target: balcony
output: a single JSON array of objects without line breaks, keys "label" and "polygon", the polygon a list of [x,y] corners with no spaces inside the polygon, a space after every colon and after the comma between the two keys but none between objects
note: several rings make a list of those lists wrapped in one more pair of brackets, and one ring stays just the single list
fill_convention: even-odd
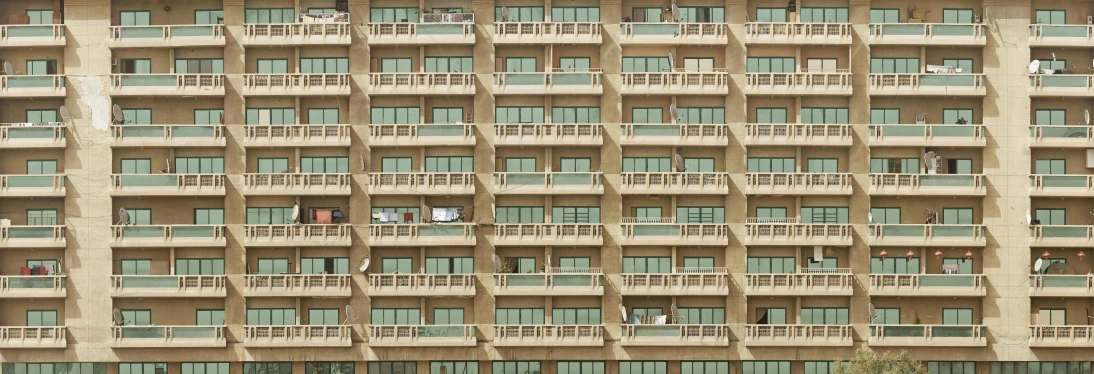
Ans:
[{"label": "balcony", "polygon": [[214,24],[216,25],[160,25],[138,26],[110,26],[110,34],[109,47],[114,48],[138,48],[153,47],[168,48],[191,47],[225,47],[224,25]]},{"label": "balcony", "polygon": [[21,25],[0,25],[0,48],[21,47],[62,47],[66,46],[67,42],[65,34],[65,27],[63,24],[49,25],[36,25],[25,24]]},{"label": "balcony", "polygon": [[349,96],[351,91],[350,86],[351,78],[350,74],[243,74],[243,96]]},{"label": "balcony", "polygon": [[0,149],[25,149],[48,148],[65,148],[67,143],[64,124],[57,122],[44,123],[44,126],[36,126],[39,124],[25,123],[0,123]]},{"label": "balcony", "polygon": [[986,347],[986,341],[984,334],[985,326],[979,325],[880,325],[870,324],[871,334],[869,341],[870,346],[901,347]]},{"label": "balcony", "polygon": [[221,348],[226,347],[225,326],[111,326],[113,340],[110,345],[114,348]]},{"label": "balcony", "polygon": [[477,143],[473,124],[370,124],[369,129],[369,147],[402,147],[411,146],[415,147],[436,146],[473,146]]},{"label": "balcony", "polygon": [[201,97],[223,97],[225,93],[225,76],[221,74],[111,74],[111,95],[117,97],[177,96],[182,97],[196,96]]},{"label": "balcony", "polygon": [[65,76],[61,75],[0,75],[0,98],[24,98],[28,97],[41,98],[64,98],[67,94],[65,83]]},{"label": "balcony", "polygon": [[902,146],[917,147],[982,147],[986,145],[985,129],[983,125],[929,125],[892,124],[888,125],[870,125],[870,131],[869,146],[891,146],[898,147]]},{"label": "balcony", "polygon": [[53,226],[23,226],[0,226],[0,248],[66,248],[65,226],[61,225]]},{"label": "balcony", "polygon": [[848,72],[820,72],[818,73],[745,73],[746,85],[744,89],[746,95],[780,96],[785,95],[791,96],[812,95],[847,96],[852,95],[852,75]]},{"label": "balcony", "polygon": [[1089,274],[1081,275],[1039,275],[1030,275],[1030,287],[1029,296],[1034,297],[1089,297],[1094,296],[1094,275]]},{"label": "balcony", "polygon": [[61,174],[29,174],[25,175],[0,175],[0,197],[66,197],[65,179],[65,175]]},{"label": "balcony", "polygon": [[887,24],[869,24],[870,35],[869,40],[869,45],[906,45],[910,46],[927,45],[970,46],[986,46],[985,26],[981,24],[926,23],[889,23]]},{"label": "balcony", "polygon": [[221,148],[226,146],[226,131],[224,125],[111,125],[110,130],[113,135],[111,146],[116,147],[212,147]]},{"label": "balcony", "polygon": [[728,95],[729,76],[724,69],[711,69],[705,72],[682,71],[682,69],[674,72],[626,73],[621,73],[622,83],[620,93],[624,95],[711,95]]},{"label": "balcony", "polygon": [[474,325],[369,325],[369,347],[473,347],[477,345]]},{"label": "balcony", "polygon": [[441,95],[445,96],[462,95],[475,95],[476,91],[475,75],[471,73],[370,73],[369,78],[369,95],[411,95],[418,96]]},{"label": "balcony", "polygon": [[155,247],[159,248],[182,247],[222,247],[226,246],[225,235],[225,226],[221,225],[112,225],[112,248],[134,248]]},{"label": "balcony", "polygon": [[871,173],[871,196],[986,196],[985,179],[983,174],[910,174],[888,173]]},{"label": "balcony", "polygon": [[320,246],[347,247],[352,244],[351,234],[353,225],[347,224],[285,224],[283,225],[244,225],[244,231],[245,235],[243,241],[244,246],[263,247],[299,247]]},{"label": "balcony", "polygon": [[852,40],[852,28],[850,23],[785,23],[749,22],[745,25],[745,45],[850,45]]},{"label": "balcony", "polygon": [[832,273],[815,273],[765,274],[745,274],[746,286],[744,292],[746,296],[853,296],[854,275],[847,269],[834,269]]},{"label": "balcony", "polygon": [[367,292],[370,297],[390,296],[401,297],[407,296],[424,297],[434,296],[441,297],[474,297],[476,293],[475,280],[475,274],[368,274],[369,283]]},{"label": "balcony", "polygon": [[226,276],[222,275],[113,275],[111,279],[111,288],[110,293],[111,297],[162,298],[197,298],[201,297],[222,298],[226,297]]},{"label": "balcony", "polygon": [[745,173],[746,179],[746,195],[852,195],[854,180],[852,173],[750,173]]},{"label": "balcony", "polygon": [[[494,296],[604,296],[603,276],[599,268],[591,269],[572,269],[554,268],[552,273],[522,274],[494,274]],[[570,271],[589,272],[587,273],[571,273]]]},{"label": "balcony", "polygon": [[853,141],[852,136],[853,130],[851,125],[845,124],[745,124],[746,135],[745,146],[835,146],[850,147]]},{"label": "balcony", "polygon": [[550,347],[554,346],[567,347],[600,347],[604,345],[604,330],[602,325],[494,325],[494,332],[493,345],[497,347]]},{"label": "balcony", "polygon": [[412,246],[476,246],[475,223],[447,223],[445,224],[382,224],[369,226],[369,245],[373,247]]},{"label": "balcony", "polygon": [[0,348],[5,349],[57,348],[61,349],[66,348],[67,344],[66,336],[67,332],[66,327],[62,326],[42,327],[0,326]]},{"label": "balcony", "polygon": [[1086,325],[1054,325],[1052,326],[1030,326],[1030,333],[1029,344],[1030,348],[1089,348],[1094,347],[1094,326]]},{"label": "balcony", "polygon": [[246,297],[310,297],[333,298],[347,298],[351,296],[351,276],[347,274],[253,274],[244,275],[244,288],[241,293]]},{"label": "balcony", "polygon": [[728,173],[718,172],[705,173],[701,172],[638,173],[627,172],[621,173],[622,181],[621,194],[628,195],[648,195],[652,194],[687,195],[725,195],[729,193],[730,177]]},{"label": "balcony", "polygon": [[809,224],[797,223],[795,218],[785,222],[761,222],[755,218],[748,218],[746,225],[746,236],[744,240],[745,245],[798,246],[834,246],[847,247],[851,246],[853,241],[852,234],[853,230],[850,224]]},{"label": "balcony", "polygon": [[986,97],[985,78],[984,74],[869,74],[869,94],[876,96],[946,96],[969,97]]},{"label": "balcony", "polygon": [[225,196],[225,174],[112,174],[110,196]]},{"label": "balcony", "polygon": [[1030,245],[1037,247],[1057,247],[1084,248],[1094,246],[1094,226],[1084,225],[1032,225]]},{"label": "balcony", "polygon": [[603,129],[601,124],[494,124],[495,132],[494,142],[496,146],[603,146]]},{"label": "balcony", "polygon": [[344,325],[338,326],[288,325],[290,326],[244,326],[245,337],[242,344],[247,347],[292,348],[321,347],[352,347],[351,335],[353,326]]},{"label": "balcony", "polygon": [[502,44],[516,44],[520,45],[537,44],[565,44],[569,45],[580,44],[602,44],[602,24],[598,22],[495,22],[493,40],[495,45]]},{"label": "balcony", "polygon": [[1094,148],[1094,126],[1064,126],[1042,125],[1029,126],[1031,131],[1030,147],[1035,148]]},{"label": "balcony", "polygon": [[1094,190],[1094,175],[1066,175],[1057,174],[1053,175],[1030,175],[1030,183],[1031,187],[1030,196],[1037,197],[1089,197]]},{"label": "balcony", "polygon": [[24,298],[35,299],[62,298],[67,298],[66,279],[65,275],[52,275],[50,276],[0,276],[0,299]]},{"label": "balcony", "polygon": [[349,124],[336,124],[333,125],[243,125],[244,135],[242,142],[245,147],[349,147],[351,143],[351,129]]},{"label": "balcony", "polygon": [[435,196],[474,195],[476,191],[474,173],[369,173],[369,187],[368,194],[373,195],[412,195]]},{"label": "balcony", "polygon": [[496,172],[494,176],[494,195],[603,195],[604,187],[602,183],[603,173],[599,172],[518,172],[514,173]]},{"label": "balcony", "polygon": [[957,274],[870,274],[870,281],[869,292],[870,296],[887,296],[900,297],[915,296],[938,297],[986,297],[986,290],[983,275]]},{"label": "balcony", "polygon": [[620,45],[728,45],[728,25],[724,23],[662,23],[658,22],[640,23],[620,23],[621,28]]},{"label": "balcony", "polygon": [[729,126],[725,124],[622,124],[622,137],[619,141],[621,145],[668,146],[709,146],[724,147],[728,146],[728,138],[730,133]]},{"label": "balcony", "polygon": [[729,275],[726,268],[674,268],[672,273],[649,274],[627,273],[621,274],[622,283],[618,290],[622,296],[727,296],[729,291]]},{"label": "balcony", "polygon": [[1030,34],[1029,43],[1031,47],[1089,47],[1094,39],[1094,26],[1088,25],[1035,24],[1030,26]]},{"label": "balcony", "polygon": [[577,224],[565,223],[513,224],[497,223],[495,227],[494,246],[533,246],[547,242],[560,246],[603,246],[603,226],[598,223]]},{"label": "balcony", "polygon": [[728,346],[730,338],[729,325],[668,324],[622,324],[622,330],[621,345],[626,346]]},{"label": "balcony", "polygon": [[1030,75],[1030,81],[1029,96],[1034,97],[1065,97],[1084,98],[1094,95],[1094,75],[1070,74],[1049,74],[1045,75]]},{"label": "balcony", "polygon": [[871,228],[871,234],[868,245],[875,246],[952,247],[982,247],[986,245],[986,231],[984,225],[942,224],[873,224]]},{"label": "balcony", "polygon": [[746,325],[746,336],[743,343],[747,346],[757,347],[853,347],[853,326],[849,325],[751,325]]},{"label": "balcony", "polygon": [[421,23],[368,23],[368,45],[454,45],[475,44],[476,38],[474,19],[474,13],[446,13],[444,14],[421,14]]},{"label": "balcony", "polygon": [[346,21],[338,23],[319,23],[261,24],[243,24],[244,33],[241,43],[245,46],[296,46],[345,45],[351,44],[351,26],[347,17]]},{"label": "balcony", "polygon": [[632,219],[625,219],[621,226],[622,236],[619,240],[620,245],[639,246],[725,246],[729,245],[729,230],[727,224],[674,223],[675,219],[664,219],[659,222],[625,222]]},{"label": "balcony", "polygon": [[301,196],[346,196],[350,195],[351,174],[347,173],[249,173],[244,175],[245,188],[243,192],[244,196],[280,196],[284,195]]},{"label": "balcony", "polygon": [[599,69],[591,69],[587,71],[575,71],[556,69],[551,73],[537,72],[506,72],[494,73],[494,95],[603,95],[602,74]]}]

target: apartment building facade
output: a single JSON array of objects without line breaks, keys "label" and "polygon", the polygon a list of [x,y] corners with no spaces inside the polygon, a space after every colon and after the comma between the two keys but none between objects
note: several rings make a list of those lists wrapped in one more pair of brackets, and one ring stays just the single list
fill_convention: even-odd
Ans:
[{"label": "apartment building facade", "polygon": [[1094,277],[1084,251],[1094,247],[1094,134],[1086,111],[1094,102],[1094,6],[1085,1],[1011,0],[901,1],[619,0],[31,0],[0,2],[0,171],[0,372],[11,373],[193,374],[266,373],[823,374],[860,348],[909,353],[935,373],[1092,373]]}]

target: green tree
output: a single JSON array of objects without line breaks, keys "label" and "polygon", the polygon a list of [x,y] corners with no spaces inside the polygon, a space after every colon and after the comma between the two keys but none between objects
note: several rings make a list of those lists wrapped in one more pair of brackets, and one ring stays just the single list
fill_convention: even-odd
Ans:
[{"label": "green tree", "polygon": [[907,351],[902,351],[898,356],[892,356],[888,354],[880,355],[868,349],[859,349],[850,361],[837,361],[831,374],[927,374],[928,372],[925,366],[919,361],[912,360]]}]

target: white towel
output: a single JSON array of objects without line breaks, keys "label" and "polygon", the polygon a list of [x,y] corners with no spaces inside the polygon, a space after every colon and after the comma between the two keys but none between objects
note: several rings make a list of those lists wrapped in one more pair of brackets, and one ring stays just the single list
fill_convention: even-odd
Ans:
[{"label": "white towel", "polygon": [[390,212],[381,212],[380,215],[380,222],[398,222],[398,216],[396,213]]},{"label": "white towel", "polygon": [[654,323],[657,324],[662,325],[667,323],[667,316],[665,315],[659,315],[661,316],[657,316]]}]

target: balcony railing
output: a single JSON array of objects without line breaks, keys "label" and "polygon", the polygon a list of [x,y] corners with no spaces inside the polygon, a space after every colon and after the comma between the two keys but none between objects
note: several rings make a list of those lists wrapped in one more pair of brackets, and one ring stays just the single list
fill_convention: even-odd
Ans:
[{"label": "balcony railing", "polygon": [[370,194],[384,193],[395,194],[449,195],[454,194],[475,194],[475,173],[369,173]]},{"label": "balcony railing", "polygon": [[850,146],[852,141],[852,126],[847,124],[746,124],[746,145],[773,145],[777,146],[798,145],[825,145]]},{"label": "balcony railing", "polygon": [[623,190],[621,192],[625,194],[647,194],[651,191],[669,194],[727,194],[730,180],[729,174],[720,172],[676,172],[654,173],[640,173],[627,172],[621,173]]},{"label": "balcony railing", "polygon": [[871,324],[871,330],[870,345],[883,346],[922,346],[945,347],[982,347],[986,345],[986,339],[984,335],[985,326],[979,325],[883,325]]},{"label": "balcony railing", "polygon": [[67,344],[66,334],[67,330],[65,326],[37,326],[33,327],[13,326],[0,326],[0,348],[65,348]]},{"label": "balcony railing", "polygon": [[251,146],[290,146],[295,147],[303,145],[312,146],[348,146],[350,142],[351,127],[345,124],[323,125],[249,125],[243,126],[245,144]]},{"label": "balcony railing", "polygon": [[307,325],[291,325],[287,326],[244,326],[245,335],[244,346],[271,347],[348,347],[352,345],[351,337],[352,327],[347,325],[335,326]]},{"label": "balcony railing", "polygon": [[66,95],[65,75],[0,75],[0,97],[62,97]]},{"label": "balcony railing", "polygon": [[476,82],[474,73],[369,73],[369,95],[388,94],[415,95],[475,95]]},{"label": "balcony railing", "polygon": [[63,123],[57,122],[48,122],[44,123],[0,123],[0,148],[64,148],[66,144],[65,128]]},{"label": "balcony railing", "polygon": [[545,241],[555,242],[561,245],[583,245],[602,245],[603,237],[603,226],[598,223],[562,223],[514,224],[498,223],[495,227],[495,245],[527,245],[531,243],[541,243]]},{"label": "balcony railing", "polygon": [[471,44],[475,42],[474,13],[446,13],[444,14],[422,14],[420,23],[405,22],[389,23],[368,23],[369,34],[368,43],[373,44]]},{"label": "balcony railing", "polygon": [[1029,26],[1030,28],[1030,46],[1084,46],[1089,45],[1094,37],[1094,26],[1090,25],[1044,24],[1033,24]]},{"label": "balcony railing", "polygon": [[54,275],[42,276],[0,276],[0,298],[63,298],[67,296],[66,283],[66,275]]},{"label": "balcony railing", "polygon": [[850,72],[843,71],[831,72],[771,73],[761,73],[749,72],[745,74],[746,82],[746,92],[751,94],[774,95],[806,95],[810,94],[851,95],[852,76]]},{"label": "balcony railing", "polygon": [[112,225],[113,246],[118,247],[132,246],[137,247],[145,246],[168,247],[221,246],[225,245],[225,227],[221,225]]},{"label": "balcony railing", "polygon": [[1086,247],[1090,247],[1094,240],[1094,226],[1084,225],[1030,225],[1031,235],[1031,245],[1042,246]]},{"label": "balcony railing", "polygon": [[243,44],[250,44],[281,45],[292,44],[349,44],[351,40],[351,25],[348,19],[344,22],[330,23],[299,23],[277,24],[244,24],[244,34]]},{"label": "balcony railing", "polygon": [[876,296],[986,296],[983,275],[975,274],[870,274],[870,294]]},{"label": "balcony railing", "polygon": [[909,194],[922,196],[927,195],[963,196],[968,195],[981,196],[986,193],[983,174],[912,174],[890,173],[870,173],[872,193],[882,195],[889,194],[898,195]]},{"label": "balcony railing", "polygon": [[350,224],[285,224],[281,225],[244,225],[245,244],[254,245],[298,246],[300,241],[322,243],[328,245],[349,244],[352,228]]},{"label": "balcony railing", "polygon": [[522,44],[537,43],[564,43],[568,44],[587,43],[602,43],[602,24],[598,22],[494,22],[494,43],[518,43]]},{"label": "balcony railing", "polygon": [[351,78],[350,74],[243,74],[246,93],[258,95],[276,94],[289,95],[349,95]]},{"label": "balcony railing", "polygon": [[852,27],[851,23],[789,23],[767,22],[745,22],[746,43],[775,44],[847,44],[851,43]]},{"label": "balcony railing", "polygon": [[778,274],[745,274],[747,287],[745,291],[746,295],[801,295],[805,296],[822,295],[843,295],[850,296],[853,291],[854,278],[849,269],[837,269],[845,271],[837,273],[800,273]]},{"label": "balcony railing", "polygon": [[851,173],[751,173],[745,173],[747,184],[747,194],[801,194],[805,195],[814,194],[824,194],[848,195],[852,193],[853,177]]},{"label": "balcony railing", "polygon": [[632,72],[622,73],[622,94],[647,94],[658,95],[681,94],[707,94],[724,93],[728,87],[729,76],[724,69],[705,69],[705,71],[689,71],[681,69],[671,72]]},{"label": "balcony railing", "polygon": [[475,325],[370,325],[369,330],[369,342],[370,346],[392,347],[409,346],[476,346]]},{"label": "balcony railing", "polygon": [[1035,125],[1030,127],[1031,131],[1031,147],[1075,147],[1090,148],[1094,142],[1094,126],[1067,126],[1045,125]]},{"label": "balcony railing", "polygon": [[111,280],[111,295],[115,297],[199,297],[203,296],[216,297],[226,297],[226,277],[222,275],[112,275]]},{"label": "balcony railing", "polygon": [[202,195],[224,195],[225,179],[225,174],[112,174],[111,179],[111,195],[189,195],[193,194]]},{"label": "balcony railing", "polygon": [[16,25],[11,24],[7,25],[0,25],[0,45],[7,46],[64,46],[66,42],[65,31],[65,25],[61,24],[47,25],[30,24]]},{"label": "balcony railing", "polygon": [[1094,75],[1080,74],[1048,74],[1044,75],[1038,74],[1029,76],[1030,82],[1030,96],[1045,96],[1049,97],[1062,96],[1075,96],[1084,97],[1090,94],[1094,89]]},{"label": "balcony railing", "polygon": [[745,345],[758,346],[853,346],[853,325],[806,325],[746,325]]},{"label": "balcony railing", "polygon": [[1094,347],[1094,326],[1088,325],[1054,325],[1050,326],[1043,325],[1039,326],[1030,326],[1030,336],[1029,343],[1030,347]]},{"label": "balcony railing", "polygon": [[915,45],[933,43],[973,45],[985,45],[985,28],[983,24],[930,23],[877,23],[868,25],[871,37],[870,44],[900,44]]},{"label": "balcony railing", "polygon": [[533,192],[590,194],[588,193],[603,194],[602,178],[604,173],[596,172],[495,172],[494,177],[494,188],[495,194],[525,194]]},{"label": "balcony railing", "polygon": [[588,274],[568,273],[498,274],[494,274],[495,295],[553,296],[603,296],[603,281],[599,269],[577,269]]},{"label": "balcony railing", "polygon": [[244,276],[244,283],[245,287],[244,294],[248,296],[265,296],[280,297],[303,296],[326,297],[349,297],[351,293],[351,277],[347,274],[249,274]]},{"label": "balcony railing", "polygon": [[45,196],[62,197],[66,194],[64,174],[27,174],[25,175],[0,175],[0,196],[15,197],[32,197]]},{"label": "balcony railing", "polygon": [[113,347],[126,348],[187,347],[226,347],[225,326],[111,326]]},{"label": "balcony railing", "polygon": [[964,95],[981,96],[985,94],[985,76],[981,74],[924,74],[913,73],[909,74],[869,74],[869,85],[872,94],[909,95]]},{"label": "balcony railing", "polygon": [[662,346],[703,346],[707,345],[722,346],[728,345],[729,337],[729,325],[693,324],[622,324],[621,345]]},{"label": "balcony railing", "polygon": [[369,243],[373,246],[404,246],[408,245],[429,246],[460,245],[475,245],[475,223],[443,223],[441,224],[381,224],[369,226]]},{"label": "balcony railing", "polygon": [[150,44],[157,46],[171,46],[175,47],[188,46],[224,45],[224,26],[219,24],[210,24],[208,25],[157,25],[135,26],[110,26],[110,36],[111,42],[123,45],[135,44],[139,45]]},{"label": "balcony railing", "polygon": [[750,222],[745,224],[747,236],[745,241],[752,244],[765,244],[776,245],[780,244],[797,245],[850,245],[853,230],[850,224],[819,224],[808,223]]},{"label": "balcony railing", "polygon": [[41,225],[27,226],[19,225],[17,226],[0,226],[0,247],[19,248],[65,248],[66,244],[65,233],[65,226],[61,225]]},{"label": "balcony railing", "polygon": [[369,129],[369,138],[370,146],[420,146],[441,145],[446,146],[467,145],[472,146],[476,144],[474,125],[468,124],[370,124]]},{"label": "balcony railing", "polygon": [[1030,275],[1030,296],[1055,297],[1065,297],[1069,296],[1088,297],[1094,294],[1094,274],[1056,275],[1046,275],[1038,274],[1036,275]]},{"label": "balcony railing", "polygon": [[467,297],[475,295],[475,275],[471,274],[368,274],[369,285],[368,294],[373,297],[378,296],[437,296],[442,297],[463,296]]},{"label": "balcony railing", "polygon": [[495,346],[525,346],[532,347],[555,346],[602,346],[604,342],[604,333],[602,325],[495,325],[493,342]]},{"label": "balcony railing", "polygon": [[723,296],[728,294],[729,277],[726,268],[685,269],[677,268],[676,270],[706,270],[702,272],[690,272],[684,273],[680,272],[656,274],[649,274],[627,273],[622,274],[622,283],[620,287],[621,294],[626,295],[712,295]]},{"label": "balcony railing", "polygon": [[245,193],[296,194],[306,193],[310,192],[318,195],[350,194],[351,175],[346,173],[249,173],[243,175],[246,188]]},{"label": "balcony railing", "polygon": [[225,125],[110,125],[115,145],[150,146],[162,145],[167,146],[225,146]]},{"label": "balcony railing", "polygon": [[525,124],[495,124],[495,145],[603,145],[603,129],[601,124]]},{"label": "balcony railing", "polygon": [[951,146],[985,146],[985,130],[983,125],[937,125],[888,124],[884,125],[870,125],[870,146],[936,146],[940,145]]},{"label": "balcony railing", "polygon": [[728,145],[729,126],[725,124],[623,124],[622,129],[622,136],[621,143],[625,145],[689,145],[724,146]]},{"label": "balcony railing", "polygon": [[111,81],[115,94],[147,95],[151,93],[167,95],[177,94],[182,95],[200,94],[205,95],[223,95],[225,78],[224,74],[113,74]]},{"label": "balcony railing", "polygon": [[580,94],[597,94],[602,93],[602,72],[598,69],[579,70],[575,69],[556,69],[552,72],[494,72],[494,89],[496,95],[515,94],[565,94],[569,93]]},{"label": "balcony railing", "polygon": [[728,25],[724,23],[693,23],[628,22],[620,24],[621,28],[622,44],[669,44],[673,43],[706,44],[728,44]]},{"label": "balcony railing", "polygon": [[875,224],[871,228],[871,236],[870,241],[875,245],[886,245],[884,244],[903,246],[984,246],[986,234],[984,225],[973,224]]},{"label": "balcony railing", "polygon": [[625,223],[621,225],[624,245],[728,245],[728,234],[729,230],[727,224],[713,223]]}]

